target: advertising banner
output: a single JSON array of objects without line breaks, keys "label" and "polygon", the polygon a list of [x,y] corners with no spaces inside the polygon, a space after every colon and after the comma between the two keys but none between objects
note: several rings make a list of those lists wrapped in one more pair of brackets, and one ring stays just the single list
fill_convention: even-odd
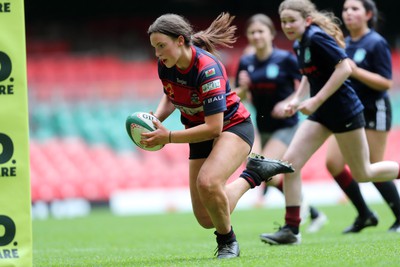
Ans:
[{"label": "advertising banner", "polygon": [[16,266],[27,267],[32,266],[32,234],[31,211],[30,176],[29,151],[28,97],[27,86],[26,59],[25,30],[24,7],[24,0],[11,0],[7,1],[0,1],[0,266]]}]

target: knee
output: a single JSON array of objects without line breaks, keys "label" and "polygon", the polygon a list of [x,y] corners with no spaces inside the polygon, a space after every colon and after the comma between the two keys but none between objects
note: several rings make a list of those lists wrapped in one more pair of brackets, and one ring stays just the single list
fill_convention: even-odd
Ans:
[{"label": "knee", "polygon": [[197,181],[197,187],[199,194],[203,197],[209,196],[214,194],[217,190],[218,185],[217,185],[215,181],[217,179],[214,179],[210,176],[198,176]]},{"label": "knee", "polygon": [[207,215],[199,215],[195,214],[196,219],[200,226],[201,226],[206,229],[210,229],[214,228],[214,226],[209,216]]}]

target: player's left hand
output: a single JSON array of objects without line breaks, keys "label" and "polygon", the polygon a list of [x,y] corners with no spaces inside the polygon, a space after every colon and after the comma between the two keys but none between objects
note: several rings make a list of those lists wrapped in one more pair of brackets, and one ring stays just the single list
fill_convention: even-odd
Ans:
[{"label": "player's left hand", "polygon": [[315,97],[310,97],[312,98],[307,99],[300,103],[297,109],[303,114],[306,115],[310,115],[316,111],[319,107],[321,105],[317,100]]},{"label": "player's left hand", "polygon": [[157,129],[151,132],[143,133],[141,134],[142,138],[141,143],[142,144],[148,147],[153,147],[157,145],[161,145],[168,144],[169,142],[169,130],[163,126],[161,122],[159,121],[153,121],[153,124],[155,127]]}]

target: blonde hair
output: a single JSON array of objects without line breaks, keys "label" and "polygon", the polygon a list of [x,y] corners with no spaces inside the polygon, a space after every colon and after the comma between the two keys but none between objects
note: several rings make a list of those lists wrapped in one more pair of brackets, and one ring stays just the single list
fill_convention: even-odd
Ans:
[{"label": "blonde hair", "polygon": [[340,19],[335,16],[332,12],[324,11],[318,11],[315,6],[311,1],[307,0],[284,0],[279,7],[279,15],[283,10],[288,9],[293,10],[299,12],[303,18],[311,17],[313,23],[319,26],[328,34],[333,37],[340,47],[345,48],[345,43],[343,33],[340,27],[341,23]]},{"label": "blonde hair", "polygon": [[173,38],[183,37],[187,46],[194,45],[199,47],[215,55],[218,55],[217,50],[219,46],[231,48],[233,43],[235,43],[237,39],[235,36],[236,26],[231,24],[235,16],[232,16],[228,13],[221,13],[211,24],[206,30],[194,33],[192,25],[182,16],[174,14],[166,14],[159,17],[151,24],[148,30],[149,36],[153,33],[158,32],[169,36]]}]

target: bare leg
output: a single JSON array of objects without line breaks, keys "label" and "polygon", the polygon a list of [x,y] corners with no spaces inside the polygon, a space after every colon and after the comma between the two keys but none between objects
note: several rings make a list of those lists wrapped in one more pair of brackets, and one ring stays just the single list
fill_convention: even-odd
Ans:
[{"label": "bare leg", "polygon": [[250,187],[248,183],[243,179],[239,179],[226,187],[225,183],[236,170],[243,162],[247,156],[250,147],[241,138],[234,134],[224,131],[215,143],[213,150],[207,159],[195,160],[191,160],[190,167],[190,182],[192,202],[194,212],[197,219],[202,226],[206,228],[211,228],[215,227],[218,233],[223,234],[228,233],[231,229],[230,214],[240,198]]},{"label": "bare leg", "polygon": [[397,178],[399,171],[399,163],[392,161],[382,161],[370,164],[370,156],[366,135],[363,128],[352,131],[335,135],[341,151],[352,172],[354,178],[359,182],[367,182],[371,181],[376,182],[389,181]]}]

